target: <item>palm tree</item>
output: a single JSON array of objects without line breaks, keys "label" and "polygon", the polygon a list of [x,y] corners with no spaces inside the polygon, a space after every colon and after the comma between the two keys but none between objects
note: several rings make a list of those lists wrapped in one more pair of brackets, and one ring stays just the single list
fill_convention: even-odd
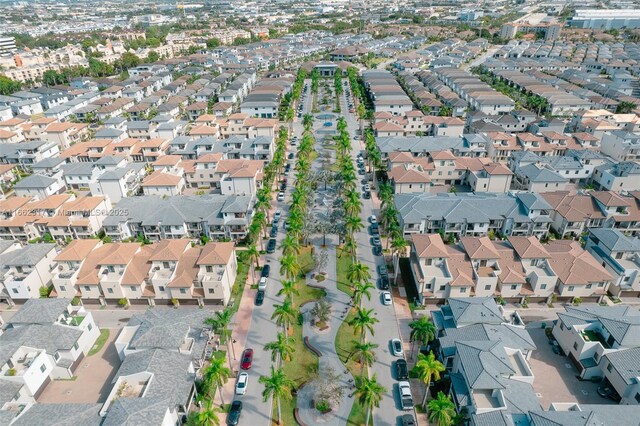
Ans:
[{"label": "palm tree", "polygon": [[361,307],[362,300],[363,296],[366,296],[368,300],[371,300],[371,294],[370,290],[376,288],[370,282],[366,281],[364,282],[360,282],[355,284],[353,293],[353,297],[354,303]]},{"label": "palm tree", "polygon": [[302,123],[305,128],[310,128],[313,124],[313,120],[314,122],[313,116],[310,114],[305,114],[303,117]]},{"label": "palm tree", "polygon": [[355,216],[359,215],[362,209],[362,206],[359,200],[354,201],[350,199],[347,199],[344,203],[343,205],[344,209],[348,216]]},{"label": "palm tree", "polygon": [[205,321],[206,324],[211,325],[213,329],[217,332],[224,341],[227,347],[227,353],[228,357],[229,365],[231,365],[231,352],[229,349],[229,344],[231,340],[232,331],[228,328],[233,315],[233,311],[226,309],[225,310],[216,312],[214,318],[207,318]]},{"label": "palm tree", "polygon": [[280,274],[284,275],[290,280],[295,278],[300,272],[300,267],[296,256],[292,254],[285,254],[281,259],[281,263]]},{"label": "palm tree", "polygon": [[428,404],[429,416],[429,421],[438,426],[450,426],[453,424],[453,420],[456,415],[455,407],[450,397],[442,392],[440,391],[435,399],[430,400]]},{"label": "palm tree", "polygon": [[255,284],[255,269],[259,267],[259,260],[260,254],[255,244],[252,244],[248,247],[246,252],[250,262],[251,268],[252,283]]},{"label": "palm tree", "polygon": [[279,364],[281,367],[283,360],[291,360],[292,356],[295,351],[293,344],[295,343],[295,338],[288,336],[281,332],[277,332],[277,340],[266,344],[264,347],[265,350],[270,350],[272,353],[272,362],[275,362],[277,358],[279,360]]},{"label": "palm tree", "polygon": [[301,247],[298,238],[292,235],[287,234],[281,243],[281,247],[284,255],[291,254],[298,255],[300,251]]},{"label": "palm tree", "polygon": [[356,315],[348,324],[354,328],[354,334],[360,334],[360,340],[363,344],[366,340],[366,335],[367,331],[371,333],[372,337],[375,333],[373,325],[379,322],[379,320],[373,316],[373,309],[366,310],[368,309],[357,308]]},{"label": "palm tree", "polygon": [[347,280],[353,284],[351,285],[368,281],[371,277],[368,266],[358,261],[355,262],[350,264],[347,272]]},{"label": "palm tree", "polygon": [[220,425],[220,420],[217,414],[220,411],[214,405],[212,400],[208,399],[205,404],[201,411],[197,413],[198,426],[216,426]]},{"label": "palm tree", "polygon": [[281,406],[280,402],[281,398],[287,399],[291,399],[291,392],[295,385],[295,383],[291,379],[287,377],[281,369],[277,370],[271,365],[271,376],[261,376],[259,379],[259,383],[263,384],[265,388],[262,394],[265,403],[272,395],[276,401],[278,410],[278,424],[280,424],[282,416],[281,413]]},{"label": "palm tree", "polygon": [[418,320],[413,321],[408,325],[411,329],[410,338],[411,343],[412,341],[412,348],[411,353],[413,357],[413,346],[416,342],[420,342],[421,346],[426,345],[435,339],[437,330],[434,325],[431,321],[429,317],[425,316],[421,316]]},{"label": "palm tree", "polygon": [[274,307],[276,308],[273,313],[271,319],[276,321],[277,326],[282,326],[286,334],[289,324],[297,318],[298,312],[289,300],[285,300],[282,305],[275,304]]},{"label": "palm tree", "polygon": [[375,407],[379,407],[382,398],[382,394],[386,392],[386,389],[377,382],[377,376],[375,373],[372,378],[360,377],[356,378],[356,389],[355,394],[357,397],[359,404],[364,407],[367,411],[365,426],[369,426],[372,412]]},{"label": "palm tree", "polygon": [[354,260],[357,246],[357,244],[355,240],[351,238],[347,238],[343,247],[343,252],[348,250],[352,257],[352,260]]},{"label": "palm tree", "polygon": [[374,349],[378,347],[379,345],[372,343],[361,343],[357,341],[353,341],[353,350],[349,356],[350,357],[355,357],[359,359],[361,371],[361,377],[365,376],[364,375],[364,366],[370,367],[374,363],[376,358]]},{"label": "palm tree", "polygon": [[398,237],[392,239],[391,245],[392,251],[394,255],[394,282],[398,283],[397,282],[398,275],[399,271],[399,260],[401,256],[405,253],[406,248],[410,244],[401,236]]},{"label": "palm tree", "polygon": [[427,399],[432,379],[440,380],[440,373],[445,371],[445,366],[435,358],[434,353],[430,351],[428,355],[418,354],[418,359],[414,368],[414,372],[416,372],[419,379],[425,383],[426,387],[425,395],[422,403],[423,407],[426,407]]},{"label": "palm tree", "polygon": [[[222,386],[231,376],[231,370],[224,365],[225,360],[222,358],[212,358],[210,364],[205,370],[203,374],[204,381],[210,390],[214,387],[217,387],[218,392],[222,405],[225,404],[222,391]],[[210,397],[212,393],[209,391]]]},{"label": "palm tree", "polygon": [[296,296],[300,294],[297,288],[296,282],[294,281],[284,280],[286,281],[282,281],[282,288],[278,291],[277,296],[285,295],[285,300],[290,300],[293,306],[293,296],[296,295]]},{"label": "palm tree", "polygon": [[346,218],[345,224],[347,231],[350,235],[352,237],[354,232],[361,231],[364,227],[363,223],[361,218],[357,216],[350,216]]}]

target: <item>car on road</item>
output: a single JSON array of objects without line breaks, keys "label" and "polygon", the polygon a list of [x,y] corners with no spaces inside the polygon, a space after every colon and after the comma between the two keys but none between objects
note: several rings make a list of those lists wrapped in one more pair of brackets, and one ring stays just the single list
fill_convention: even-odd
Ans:
[{"label": "car on road", "polygon": [[359,175],[363,175],[365,174],[365,170],[360,168],[358,169],[358,173]]},{"label": "car on road", "polygon": [[280,191],[284,192],[286,190],[287,186],[288,185],[284,182],[282,182],[280,186]]},{"label": "car on road", "polygon": [[244,395],[246,392],[247,387],[248,383],[248,377],[249,377],[248,373],[244,372],[243,372],[238,375],[238,377],[235,391],[236,395]]},{"label": "car on road", "polygon": [[254,352],[253,349],[249,348],[245,349],[242,355],[241,360],[241,369],[246,370],[250,369],[252,365],[253,356]]},{"label": "car on road", "polygon": [[379,265],[377,269],[378,269],[378,273],[382,276],[388,275],[388,273],[387,266],[384,264],[380,265]]},{"label": "car on road", "polygon": [[261,277],[258,284],[258,289],[264,291],[266,290],[267,284],[267,277]]},{"label": "car on road", "polygon": [[[281,215],[281,210],[276,210],[276,212],[274,214],[274,222],[276,222],[280,219]],[[286,184],[286,179],[285,182]]]},{"label": "car on road", "polygon": [[381,246],[381,241],[379,237],[380,236],[375,236],[371,239],[372,241],[372,245],[377,246]]},{"label": "car on road", "polygon": [[293,153],[289,153],[288,155],[288,159],[290,159],[290,160],[295,158],[295,154]]},{"label": "car on road", "polygon": [[231,404],[227,418],[227,426],[238,426],[243,406],[241,401],[233,401],[233,403]]},{"label": "car on road", "polygon": [[371,189],[369,184],[367,183],[368,184],[364,184],[363,187],[363,191],[370,191]]},{"label": "car on road", "polygon": [[400,396],[402,410],[413,410],[414,404],[411,392],[410,383],[407,381],[402,381],[398,383],[398,388]]},{"label": "car on road", "polygon": [[277,197],[277,200],[280,201],[284,201],[285,199],[285,193],[282,191],[280,191]]},{"label": "car on road", "polygon": [[392,304],[392,300],[391,293],[387,291],[385,291],[381,293],[382,301],[383,305],[384,305],[388,306]]},{"label": "car on road", "polygon": [[353,140],[357,141],[358,139],[359,141],[359,136],[357,135],[356,134],[353,138]]},{"label": "car on road", "polygon": [[284,220],[283,227],[283,228],[285,231],[288,230],[289,226],[289,222],[287,219],[285,222]]},{"label": "car on road", "polygon": [[373,246],[372,250],[375,257],[376,256],[381,256],[382,254],[382,247],[380,246]]},{"label": "car on road", "polygon": [[403,355],[403,351],[401,339],[395,338],[391,340],[391,344],[392,354],[395,356],[402,357]]},{"label": "car on road", "polygon": [[361,180],[361,184],[363,184],[363,185],[367,183],[368,183],[368,179],[366,177]]},{"label": "car on road", "polygon": [[389,290],[390,286],[389,277],[386,275],[382,275],[380,278],[380,286],[379,284],[380,289],[385,290]]},{"label": "car on road", "polygon": [[414,418],[413,415],[409,414],[406,414],[401,417],[401,422],[402,426],[416,426],[416,423]]},{"label": "car on road", "polygon": [[268,264],[264,264],[261,271],[261,277],[269,277],[270,271],[270,265]]},{"label": "car on road", "polygon": [[276,239],[272,238],[268,241],[266,252],[270,254],[275,252],[276,246]]},{"label": "car on road", "polygon": [[370,215],[368,219],[371,224],[377,224],[377,219],[375,215]]},{"label": "car on road", "polygon": [[370,226],[370,231],[372,236],[379,236],[379,226],[376,221],[376,223],[372,223]]},{"label": "car on road", "polygon": [[363,198],[366,199],[370,199],[371,197],[371,193],[367,191],[368,192],[364,192],[363,194]]},{"label": "car on road", "polygon": [[396,379],[400,381],[401,380],[407,380],[408,378],[408,366],[406,360],[402,359],[400,359],[395,362]]},{"label": "car on road", "polygon": [[271,238],[275,238],[277,235],[278,231],[278,227],[275,223],[271,228],[270,235]]},{"label": "car on road", "polygon": [[256,294],[255,300],[255,304],[256,306],[260,306],[262,305],[264,301],[265,293],[263,290],[258,290],[258,292]]}]

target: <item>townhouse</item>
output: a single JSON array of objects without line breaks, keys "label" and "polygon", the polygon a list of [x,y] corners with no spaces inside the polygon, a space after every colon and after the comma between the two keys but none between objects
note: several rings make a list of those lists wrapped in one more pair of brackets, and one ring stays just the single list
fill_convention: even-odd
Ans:
[{"label": "townhouse", "polygon": [[490,234],[510,236],[517,235],[544,237],[549,231],[552,207],[543,197],[535,193],[505,194],[484,193],[480,194],[460,193],[415,194],[396,194],[394,199],[400,225],[405,236],[416,234],[429,234],[443,232],[447,238],[457,238],[461,236],[481,236]]},{"label": "townhouse", "polygon": [[42,287],[48,287],[52,277],[51,269],[53,260],[56,254],[56,244],[34,244],[25,246],[19,249],[6,252],[0,254],[0,298],[11,305],[23,302],[28,299],[41,297],[39,292]]},{"label": "townhouse", "polygon": [[558,320],[555,324],[552,331],[561,348],[578,370],[581,379],[603,378],[603,386],[608,386],[615,392],[614,396],[621,405],[640,405],[640,386],[638,364],[640,360],[640,311],[626,304],[609,307],[583,307],[565,306],[565,312],[558,313]]},{"label": "townhouse", "polygon": [[80,298],[85,304],[116,304],[123,298],[129,303],[153,306],[157,304],[216,305],[227,305],[230,299],[231,291],[237,272],[237,266],[234,243],[211,243],[204,246],[193,245],[189,239],[166,239],[157,243],[142,246],[138,243],[116,243],[102,244],[93,240],[73,242],[56,257],[52,282],[57,295],[73,295]]},{"label": "townhouse", "polygon": [[92,314],[80,306],[72,306],[69,299],[41,299],[35,298],[29,300],[17,311],[0,336],[0,372],[0,387],[4,391],[1,399],[3,414],[10,410],[18,415],[25,409],[30,409],[49,383],[55,379],[71,379],[83,359],[93,346],[101,332],[93,319]]},{"label": "townhouse", "polygon": [[601,228],[599,229],[590,229],[585,248],[612,275],[613,279],[608,291],[616,297],[627,296],[636,296],[640,295],[640,241],[637,237],[633,238],[625,235],[618,230],[614,229]]},{"label": "townhouse", "polygon": [[600,148],[601,152],[616,160],[621,162],[632,161],[636,161],[640,160],[640,134],[629,132],[622,130],[616,130],[611,132],[605,132],[601,138]]},{"label": "townhouse", "polygon": [[103,222],[104,232],[115,241],[118,241],[141,235],[151,240],[178,238],[199,238],[203,236],[218,240],[228,238],[237,240],[245,237],[254,213],[252,208],[253,200],[252,196],[240,196],[214,194],[201,196],[176,196],[165,198],[154,196],[147,196],[123,198]]}]

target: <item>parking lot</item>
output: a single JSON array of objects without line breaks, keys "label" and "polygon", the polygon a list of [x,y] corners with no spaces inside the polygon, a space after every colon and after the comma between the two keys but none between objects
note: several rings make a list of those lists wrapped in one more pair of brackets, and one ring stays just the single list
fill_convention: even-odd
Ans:
[{"label": "parking lot", "polygon": [[38,399],[38,403],[101,403],[105,401],[112,388],[112,381],[121,363],[113,342],[114,342],[120,330],[111,328],[109,337],[100,351],[94,355],[85,357],[80,363],[74,373],[77,378],[73,380],[55,380],[49,383]]},{"label": "parking lot", "polygon": [[537,347],[534,351],[529,362],[535,377],[533,385],[535,391],[543,408],[547,410],[552,402],[577,402],[583,404],[614,404],[611,400],[600,397],[597,393],[598,384],[587,381],[581,381],[577,379],[578,371],[568,357],[556,354],[552,351],[552,347],[549,343],[543,328],[527,328]]}]

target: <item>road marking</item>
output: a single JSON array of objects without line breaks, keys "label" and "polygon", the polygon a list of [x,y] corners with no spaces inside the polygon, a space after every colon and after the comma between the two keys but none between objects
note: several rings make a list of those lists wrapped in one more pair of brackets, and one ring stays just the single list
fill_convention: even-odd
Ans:
[{"label": "road marking", "polygon": [[569,369],[573,367],[572,366],[570,363],[565,363],[565,365],[564,363],[565,367]]}]

